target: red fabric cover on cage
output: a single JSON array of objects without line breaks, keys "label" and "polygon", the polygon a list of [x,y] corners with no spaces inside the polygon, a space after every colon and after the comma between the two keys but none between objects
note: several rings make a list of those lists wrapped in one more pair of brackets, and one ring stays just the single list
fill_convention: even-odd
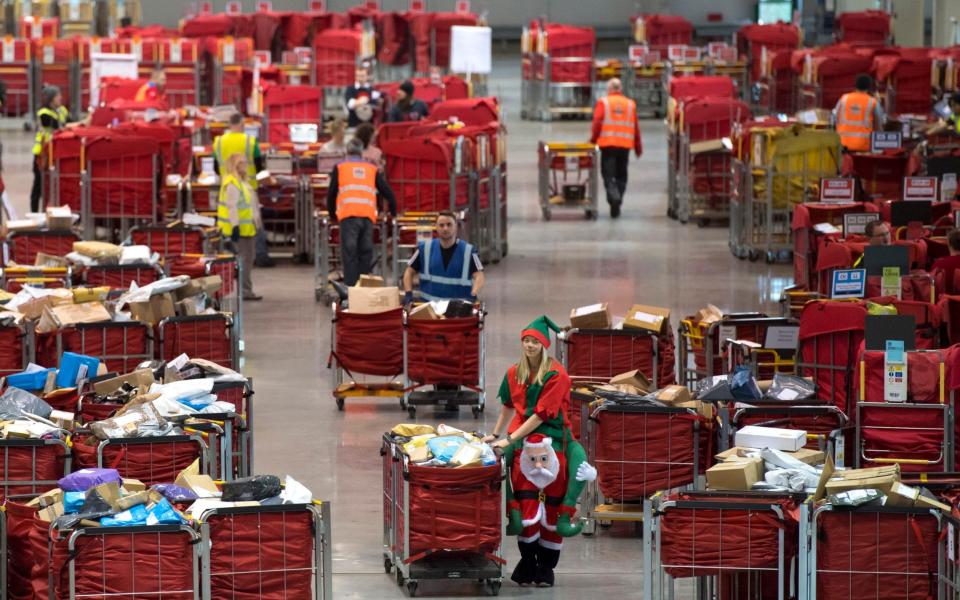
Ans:
[{"label": "red fabric cover on cage", "polygon": [[189,173],[192,157],[191,132],[180,126],[169,125],[161,122],[128,121],[119,124],[113,128],[118,131],[137,136],[146,136],[156,140],[164,168],[164,173],[177,173],[184,177]]},{"label": "red fabric cover on cage", "polygon": [[[908,402],[920,404],[938,404],[949,401],[949,393],[954,375],[954,363],[959,357],[956,346],[941,350],[929,352],[907,352],[907,361]],[[865,402],[883,402],[884,394],[885,352],[870,350],[862,352],[860,359],[864,361],[866,390]],[[858,374],[854,381],[855,397],[860,398],[860,365],[857,366]],[[944,386],[940,385],[940,362],[944,362]]]},{"label": "red fabric cover on cage", "polygon": [[159,145],[156,140],[145,135],[124,135],[115,133],[110,136],[94,140],[86,145],[86,165],[91,181],[92,215],[114,217],[135,217],[154,218],[153,192],[157,177],[162,174],[162,165],[159,156]]},{"label": "red fabric cover on cage", "polygon": [[75,108],[74,103],[78,100],[72,97],[73,88],[71,84],[73,77],[71,65],[77,56],[76,41],[72,39],[46,39],[42,40],[34,40],[33,54],[36,64],[38,89],[50,85],[56,86],[61,90],[63,106]]},{"label": "red fabric cover on cage", "polygon": [[752,24],[741,27],[736,36],[740,56],[747,56],[750,64],[750,84],[760,79],[763,68],[762,54],[765,47],[769,57],[780,51],[793,51],[800,43],[800,33],[797,27],[791,24],[777,23],[773,24]]},{"label": "red fabric cover on cage", "polygon": [[899,200],[902,193],[903,178],[916,172],[919,167],[915,160],[911,160],[912,154],[902,150],[897,151],[886,151],[878,154],[844,153],[841,166],[841,175],[846,176],[854,176],[859,177],[864,191],[867,195],[881,198]]},{"label": "red fabric cover on cage", "polygon": [[204,315],[166,319],[161,324],[161,350],[158,357],[161,360],[169,361],[184,353],[193,358],[202,358],[233,369],[233,345],[230,319],[225,315]]},{"label": "red fabric cover on cage", "polygon": [[[859,302],[837,302],[815,301],[806,304],[801,311],[799,337],[798,375],[814,377],[818,398],[832,402],[842,411],[852,418],[854,402],[850,396],[858,357],[857,353],[863,340],[866,312],[865,306]],[[800,363],[817,367],[801,366]]]},{"label": "red fabric cover on cage", "polygon": [[944,437],[957,434],[949,431],[947,413],[937,404],[918,405],[883,403],[880,395],[877,406],[862,405],[858,416],[860,431],[858,443],[860,455],[859,464],[863,467],[869,467],[889,465],[891,461],[899,459],[901,472],[944,471]]},{"label": "red fabric cover on cage", "polygon": [[85,399],[80,408],[78,419],[81,423],[87,424],[108,419],[112,416],[115,411],[122,407],[122,404],[104,403],[96,403]]},{"label": "red fabric cover on cage", "polygon": [[212,515],[206,521],[210,528],[211,549],[209,554],[212,600],[284,600],[288,598],[310,598],[312,589],[313,543],[314,534],[311,514],[305,510],[297,512],[263,512],[227,515]]},{"label": "red fabric cover on cage", "polygon": [[4,326],[0,328],[0,377],[15,373],[21,372],[26,366],[23,353],[25,340],[25,333],[19,326]]},{"label": "red fabric cover on cage", "polygon": [[465,207],[469,197],[468,190],[470,183],[466,177],[460,176],[455,177],[455,192],[451,194],[451,173],[454,167],[454,140],[436,137],[421,137],[404,140],[379,141],[386,161],[386,175],[397,200],[397,209],[400,214],[410,211],[437,211]]},{"label": "red fabric cover on cage", "polygon": [[321,107],[323,96],[323,91],[321,87],[308,85],[271,85],[265,88],[262,99],[264,112],[268,125],[267,139],[272,143],[290,142],[289,124],[304,123],[317,122],[321,121]]},{"label": "red fabric cover on cage", "polygon": [[98,358],[105,363],[110,372],[127,373],[135,369],[138,364],[151,358],[151,329],[149,325],[138,322],[108,322],[104,323],[86,324],[78,327],[61,330],[63,352],[73,352]]},{"label": "red fabric cover on cage", "polygon": [[844,53],[840,50],[824,52],[814,51],[812,60],[816,73],[816,81],[820,88],[819,101],[816,107],[830,110],[834,108],[842,95],[851,91],[851,85],[856,75],[870,71],[873,60],[871,56],[864,56],[853,52]]},{"label": "red fabric cover on cage", "polygon": [[467,125],[486,125],[492,122],[499,122],[499,104],[496,97],[478,97],[472,98],[443,101],[433,106],[429,118],[433,120],[447,120],[453,117]]},{"label": "red fabric cover on cage", "polygon": [[843,12],[835,18],[834,26],[839,41],[852,44],[878,46],[886,46],[889,37],[891,26],[891,16],[887,12],[878,10]]},{"label": "red fabric cover on cage", "polygon": [[895,306],[898,315],[909,315],[914,316],[916,324],[916,336],[915,345],[918,350],[933,349],[940,347],[941,308],[937,305],[924,300],[898,300],[892,297],[872,297],[871,301],[878,304]]},{"label": "red fabric cover on cage", "polygon": [[[597,481],[604,498],[616,502],[640,502],[658,491],[674,489],[694,483],[697,474],[701,474],[712,464],[712,428],[710,422],[693,412],[671,413],[632,410],[630,406],[607,405],[593,413],[591,427],[595,445],[591,463],[598,469]],[[693,471],[697,460],[697,473]]]},{"label": "red fabric cover on cage", "polygon": [[381,64],[393,66],[407,65],[411,62],[410,47],[410,33],[409,14],[405,13],[390,12],[379,14],[376,20],[377,40],[377,59]]},{"label": "red fabric cover on cage", "polygon": [[74,242],[81,240],[73,232],[59,232],[50,231],[46,232],[13,232],[8,239],[10,243],[10,260],[20,265],[34,265],[37,253],[43,253],[55,256],[64,256],[72,251]]},{"label": "red fabric cover on cage", "polygon": [[668,328],[657,338],[657,347],[653,348],[653,337],[644,331],[580,330],[565,339],[565,365],[570,378],[581,378],[595,380],[606,380],[618,374],[637,369],[652,380],[654,354],[658,362],[656,377],[658,387],[675,384],[674,355],[674,340],[672,331]]},{"label": "red fabric cover on cage", "polygon": [[102,105],[107,105],[117,99],[133,100],[140,88],[149,81],[148,78],[131,79],[120,77],[103,77],[100,82],[99,97],[99,103]]},{"label": "red fabric cover on cage", "polygon": [[[690,349],[694,356],[695,363],[697,370],[703,370],[708,368],[706,354],[707,344],[711,345],[712,364],[707,372],[712,375],[725,373],[724,358],[721,347],[724,340],[719,336],[719,324],[711,327],[706,327],[702,330],[706,336],[701,345]],[[765,343],[767,331],[769,325],[763,322],[743,323],[738,324],[736,320],[729,320],[722,324],[724,328],[730,327],[734,333],[733,339],[758,343],[762,345]],[[784,322],[776,322],[774,326],[781,326]],[[769,377],[760,377],[760,379],[772,378],[772,373]]]},{"label": "red fabric cover on cage", "polygon": [[[432,61],[435,65],[446,66],[450,64],[450,54],[451,27],[456,25],[469,26],[476,26],[479,21],[478,15],[446,12],[424,12],[412,14],[409,21],[410,34],[414,41],[415,71],[419,73],[428,72]],[[434,46],[431,54],[431,41]]]},{"label": "red fabric cover on cage", "polygon": [[706,196],[706,201],[711,208],[717,209],[726,206],[734,190],[733,180],[729,175],[733,162],[733,156],[726,152],[720,151],[694,154],[690,163],[691,169],[689,173],[692,192],[697,195]]},{"label": "red fabric cover on cage", "polygon": [[[661,562],[665,572],[673,577],[712,576],[740,569],[777,569],[779,547],[779,534],[784,532],[784,567],[788,575],[790,561],[796,553],[797,533],[796,505],[787,500],[759,500],[745,497],[708,497],[710,502],[718,503],[755,504],[757,509],[731,508],[726,509],[702,508],[669,508],[660,516]],[[783,520],[768,508],[777,504],[783,512]],[[679,499],[686,499],[685,494],[680,494]]]},{"label": "red fabric cover on cage", "polygon": [[[117,469],[124,478],[140,480],[149,487],[156,484],[173,482],[181,471],[189,466],[201,456],[201,449],[198,443],[191,441],[170,441],[169,438],[155,437],[148,443],[141,443],[139,439],[129,443],[125,440],[113,440],[104,448],[103,459],[103,467]],[[73,470],[98,467],[97,450],[100,441],[94,438],[90,440],[74,440],[73,451]]]},{"label": "red fabric cover on cage", "polygon": [[291,51],[298,47],[305,47],[309,45],[309,41],[312,25],[312,17],[310,13],[306,13],[295,11],[282,13],[280,25],[280,33],[282,41],[282,50]]},{"label": "red fabric cover on cage", "polygon": [[348,8],[345,15],[349,21],[349,27],[353,28],[360,24],[364,21],[368,19],[376,20],[379,15],[382,14],[378,8],[362,4]]},{"label": "red fabric cover on cage", "polygon": [[931,111],[933,104],[931,90],[932,84],[931,79],[932,59],[928,57],[919,57],[911,58],[900,56],[878,56],[873,59],[876,72],[876,78],[880,81],[887,80],[888,92],[893,101],[892,113],[899,114],[909,113],[925,115]]},{"label": "red fabric cover on cage", "polygon": [[[501,542],[502,509],[501,504],[501,467],[497,465],[464,469],[455,469],[409,465],[409,556],[433,550],[466,551],[488,553],[496,551]],[[396,539],[404,539],[401,534]]]},{"label": "red fabric cover on cage", "polygon": [[478,385],[480,376],[480,354],[479,341],[481,333],[481,325],[478,317],[467,317],[436,320],[413,319],[407,321],[407,352],[408,356],[407,375],[411,381],[421,384],[445,384]]},{"label": "red fabric cover on cage", "polygon": [[212,36],[221,37],[234,35],[233,26],[234,22],[230,15],[224,14],[205,14],[181,21],[180,34],[186,37],[203,37]]},{"label": "red fabric cover on cage", "polygon": [[14,117],[31,115],[30,94],[33,77],[33,71],[31,63],[31,54],[32,45],[29,40],[13,40],[13,61],[5,62],[3,71],[0,71],[0,79],[7,87],[7,96],[4,104],[0,109],[0,114]]},{"label": "red fabric cover on cage", "polygon": [[592,81],[593,73],[593,60],[596,41],[596,36],[593,27],[579,27],[571,25],[553,24],[546,24],[547,40],[547,49],[551,59],[581,58],[588,60],[567,63],[560,61],[551,61],[551,81],[557,82],[588,83]]},{"label": "red fabric cover on cage", "polygon": [[7,501],[4,505],[6,517],[6,525],[7,555],[0,560],[7,560],[7,600],[35,600],[32,578],[32,573],[36,563],[33,540],[31,534],[36,513],[36,509],[23,504]]},{"label": "red fabric cover on cage", "polygon": [[931,514],[911,515],[864,511],[825,511],[818,516],[816,566],[817,598],[867,598],[879,600],[925,600],[936,596],[937,568],[937,554],[940,543],[937,519]]},{"label": "red fabric cover on cage", "polygon": [[84,280],[87,285],[92,287],[101,286],[106,286],[116,289],[128,289],[131,282],[136,282],[138,286],[146,285],[155,281],[161,277],[153,267],[146,266],[124,265],[122,266],[109,266],[103,267],[97,266],[87,267],[84,272]]},{"label": "red fabric cover on cage", "polygon": [[198,257],[188,256],[176,256],[167,261],[167,271],[170,277],[175,277],[181,275],[187,275],[191,278],[201,277],[205,276],[205,268],[203,263]]},{"label": "red fabric cover on cage", "polygon": [[699,98],[735,98],[737,94],[733,80],[727,76],[685,76],[683,77],[674,77],[670,79],[668,90],[670,96],[679,102]]},{"label": "red fabric cover on cage", "polygon": [[[901,298],[904,300],[922,302],[931,302],[935,300],[935,285],[933,280],[925,273],[916,273],[901,278]],[[867,298],[871,298],[880,297],[882,292],[881,280],[881,276],[868,276],[866,284],[866,289],[865,293]]]},{"label": "red fabric cover on cage", "polygon": [[336,348],[333,354],[337,365],[352,373],[393,377],[403,372],[403,338],[402,309],[398,308],[380,313],[366,314],[357,314],[343,311],[338,308],[336,316]]},{"label": "red fabric cover on cage", "polygon": [[[68,449],[60,443],[36,446],[0,446],[0,471],[5,475],[0,484],[0,500],[10,497],[38,495],[57,487],[57,481],[65,475],[65,457]],[[34,485],[30,484],[31,481],[45,481],[50,483]]]},{"label": "red fabric cover on cage", "polygon": [[270,11],[257,11],[251,15],[253,29],[251,37],[253,37],[256,49],[263,51],[272,51],[274,41],[279,31],[281,31],[282,13]]},{"label": "red fabric cover on cage", "polygon": [[656,14],[632,15],[630,21],[634,23],[639,19],[643,18],[646,43],[651,50],[660,51],[662,56],[666,56],[666,51],[669,45],[690,45],[693,33],[693,24],[681,15]]},{"label": "red fabric cover on cage", "polygon": [[145,227],[131,230],[131,239],[134,245],[145,245],[165,258],[167,263],[181,259],[186,260],[191,260],[180,255],[186,254],[203,254],[205,235],[202,229],[193,228]]},{"label": "red fabric cover on cage", "polygon": [[114,35],[118,38],[170,38],[178,37],[181,34],[176,30],[167,28],[161,25],[146,25],[142,26],[136,26],[120,27],[116,29]]},{"label": "red fabric cover on cage", "polygon": [[318,33],[313,37],[314,59],[314,64],[316,71],[315,84],[321,87],[336,87],[349,86],[354,83],[356,58],[360,50],[361,33],[359,31],[343,29],[328,29]]},{"label": "red fabric cover on cage", "polygon": [[745,102],[735,99],[717,97],[688,99],[678,106],[679,124],[683,131],[687,133],[690,143],[727,137],[731,134],[733,124],[749,120],[752,116],[750,108]]}]

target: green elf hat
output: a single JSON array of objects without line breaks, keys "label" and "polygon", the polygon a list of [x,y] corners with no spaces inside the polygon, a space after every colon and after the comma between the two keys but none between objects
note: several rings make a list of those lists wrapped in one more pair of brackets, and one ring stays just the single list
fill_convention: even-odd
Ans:
[{"label": "green elf hat", "polygon": [[534,320],[525,328],[521,331],[521,339],[527,336],[535,337],[544,347],[549,348],[550,344],[550,331],[560,332],[561,328],[553,322],[547,315],[542,315]]}]

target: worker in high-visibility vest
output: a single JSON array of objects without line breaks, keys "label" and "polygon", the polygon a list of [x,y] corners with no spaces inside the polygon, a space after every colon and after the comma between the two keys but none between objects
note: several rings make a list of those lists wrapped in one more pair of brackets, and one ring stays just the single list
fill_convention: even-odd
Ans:
[{"label": "worker in high-visibility vest", "polygon": [[158,67],[152,71],[150,80],[139,88],[135,96],[134,100],[138,102],[149,101],[161,101],[165,100],[165,91],[166,77],[165,72],[162,68]]},{"label": "worker in high-visibility vest", "polygon": [[244,154],[238,152],[227,159],[224,175],[221,181],[217,211],[217,226],[225,243],[240,258],[242,275],[242,292],[244,300],[257,301],[263,298],[254,293],[252,282],[252,270],[255,251],[255,237],[258,229],[262,228],[259,202],[257,193],[246,180],[247,162]]},{"label": "worker in high-visibility vest", "polygon": [[883,109],[877,97],[871,93],[873,81],[869,75],[861,74],[855,78],[855,91],[842,95],[833,112],[836,130],[840,137],[841,144],[848,152],[869,152],[871,145],[871,135],[873,131],[881,131],[885,121]]},{"label": "worker in high-visibility vest", "polygon": [[927,136],[948,132],[955,134],[960,135],[960,92],[955,92],[949,97],[948,104],[951,112],[950,116],[945,119],[941,119],[927,128],[924,132]]},{"label": "worker in high-visibility vest", "polygon": [[36,115],[36,135],[32,150],[33,158],[33,171],[34,179],[31,191],[30,201],[31,213],[40,211],[40,202],[42,194],[42,179],[43,168],[41,155],[45,146],[49,144],[55,131],[65,127],[69,120],[69,111],[62,103],[62,95],[60,89],[55,86],[45,86],[41,93],[42,104]]},{"label": "worker in high-visibility vest", "polygon": [[329,214],[339,222],[339,230],[343,271],[343,283],[348,286],[355,285],[360,275],[369,273],[372,267],[373,255],[373,227],[378,218],[378,196],[386,200],[391,216],[396,216],[396,199],[382,172],[373,164],[362,158],[363,146],[361,141],[355,138],[347,143],[347,158],[335,166],[330,173],[327,204]]},{"label": "worker in high-visibility vest", "polygon": [[[230,116],[228,123],[228,131],[214,139],[213,148],[215,171],[223,178],[226,161],[234,154],[243,153],[247,160],[247,183],[256,191],[258,187],[256,174],[264,169],[265,162],[260,149],[259,141],[256,137],[245,132],[243,115],[237,112]],[[272,267],[276,264],[269,255],[266,233],[263,227],[257,231],[256,243],[256,257],[253,264],[258,267]]]},{"label": "worker in high-visibility vest", "polygon": [[590,142],[599,145],[601,156],[601,173],[612,218],[619,218],[627,182],[629,155],[630,149],[634,150],[638,159],[642,154],[642,146],[635,102],[623,95],[621,80],[614,78],[607,81],[607,94],[598,101],[594,109]]}]

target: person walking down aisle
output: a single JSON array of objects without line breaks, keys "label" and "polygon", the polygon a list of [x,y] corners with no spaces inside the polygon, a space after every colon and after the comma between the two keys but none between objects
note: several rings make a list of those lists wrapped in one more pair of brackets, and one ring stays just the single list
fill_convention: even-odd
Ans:
[{"label": "person walking down aisle", "polygon": [[521,332],[522,357],[507,370],[498,393],[501,411],[491,434],[483,440],[503,450],[504,459],[510,470],[506,494],[508,518],[507,535],[517,535],[521,558],[510,577],[520,585],[532,584],[549,587],[554,585],[554,570],[557,566],[565,537],[571,537],[580,533],[583,525],[571,523],[579,497],[586,483],[596,478],[597,470],[586,461],[586,451],[573,436],[567,414],[570,408],[570,378],[562,365],[548,355],[551,330],[558,333],[561,329],[545,315],[536,319]]},{"label": "person walking down aisle", "polygon": [[347,143],[347,158],[331,170],[327,200],[328,213],[340,224],[341,261],[343,266],[343,283],[349,287],[355,285],[361,274],[369,274],[373,259],[373,227],[378,217],[378,196],[386,200],[390,216],[397,214],[395,197],[384,176],[376,166],[362,158],[363,143],[354,137]]},{"label": "person walking down aisle", "polygon": [[872,132],[882,130],[885,119],[882,106],[877,98],[872,94],[873,80],[869,75],[861,74],[855,78],[855,91],[844,94],[839,100],[833,112],[837,132],[840,137],[841,144],[847,152],[866,152],[870,150],[871,136]]},{"label": "person walking down aisle", "polygon": [[642,144],[635,102],[622,94],[622,84],[619,79],[613,78],[607,82],[607,95],[599,100],[594,109],[590,142],[598,145],[601,153],[601,173],[612,218],[619,218],[627,183],[629,156],[630,149],[634,150],[638,159],[642,154]]},{"label": "person walking down aisle", "polygon": [[482,264],[474,246],[458,238],[458,227],[454,213],[447,211],[442,211],[437,215],[436,226],[438,237],[424,242],[419,242],[417,249],[411,258],[403,275],[404,304],[411,304],[413,297],[413,276],[419,273],[420,294],[423,299],[428,301],[456,299],[475,301],[485,281]]},{"label": "person walking down aisle", "polygon": [[[215,170],[223,177],[226,163],[232,155],[240,153],[245,156],[247,164],[246,181],[255,192],[258,188],[257,173],[264,170],[265,162],[262,156],[258,139],[245,131],[243,114],[236,112],[229,117],[227,131],[223,134],[214,139],[213,148]],[[258,267],[275,267],[275,261],[270,257],[266,232],[258,226],[255,242],[256,254],[254,265]]]},{"label": "person walking down aisle", "polygon": [[34,178],[31,191],[30,202],[31,212],[38,212],[40,208],[40,201],[42,194],[42,173],[41,156],[43,149],[51,140],[54,132],[65,127],[69,121],[69,111],[62,103],[62,95],[60,89],[55,86],[45,86],[42,92],[42,107],[36,112],[37,121],[36,125],[37,129],[34,145],[32,149],[33,159],[33,172]]},{"label": "person walking down aisle", "polygon": [[225,172],[221,182],[217,212],[217,220],[218,228],[226,244],[241,260],[243,300],[258,301],[263,298],[253,292],[252,273],[255,251],[255,237],[258,229],[262,227],[259,202],[257,194],[247,181],[247,157],[242,153],[235,153],[227,159]]}]

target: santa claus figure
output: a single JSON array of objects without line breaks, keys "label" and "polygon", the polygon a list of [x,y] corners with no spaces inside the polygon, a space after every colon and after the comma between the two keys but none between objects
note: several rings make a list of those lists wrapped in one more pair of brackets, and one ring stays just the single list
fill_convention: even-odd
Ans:
[{"label": "santa claus figure", "polygon": [[[566,500],[568,493],[568,478],[565,458],[554,450],[552,439],[541,434],[532,434],[524,439],[522,452],[516,456],[511,472],[512,495],[507,506],[510,517],[510,531],[519,529],[518,542],[521,558],[512,575],[512,579],[520,585],[533,584],[550,587],[554,584],[554,569],[558,563],[564,537],[557,530],[559,516],[563,514],[572,519],[576,508]],[[579,483],[596,479],[596,470],[586,462],[582,462],[577,469],[576,479]]]}]

